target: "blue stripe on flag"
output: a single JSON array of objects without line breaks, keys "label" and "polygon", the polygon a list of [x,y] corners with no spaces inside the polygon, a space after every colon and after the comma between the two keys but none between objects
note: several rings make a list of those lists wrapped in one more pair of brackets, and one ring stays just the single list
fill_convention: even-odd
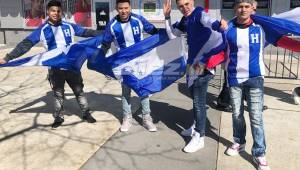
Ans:
[{"label": "blue stripe on flag", "polygon": [[291,34],[298,35],[299,37],[300,33],[300,24],[298,24],[292,21],[284,19],[271,17],[265,16],[255,15],[251,15],[251,17],[255,23],[261,25],[264,30],[264,31],[266,34],[266,41],[276,46],[276,42],[284,35]]},{"label": "blue stripe on flag", "polygon": [[[186,67],[186,62],[183,56],[173,61],[162,67],[157,69],[147,76],[142,79],[139,79],[135,77],[135,76],[128,72],[123,74],[123,83],[124,83],[131,88],[141,97],[149,96],[151,94],[161,91],[177,80],[181,78],[185,73]],[[173,70],[171,72],[167,71],[169,70]]]},{"label": "blue stripe on flag", "polygon": [[107,58],[109,65],[110,63],[112,68],[113,68],[117,67],[134,59],[150,51],[154,48],[158,46],[163,44],[169,40],[168,36],[165,30],[164,29],[160,29],[162,30],[159,30],[158,34],[153,35],[147,38],[142,41],[144,43],[138,43],[126,48],[122,49],[117,53],[114,54]]}]

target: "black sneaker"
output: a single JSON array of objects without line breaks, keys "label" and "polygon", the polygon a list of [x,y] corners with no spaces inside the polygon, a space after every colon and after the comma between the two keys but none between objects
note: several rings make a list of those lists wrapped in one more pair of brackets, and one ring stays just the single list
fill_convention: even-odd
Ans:
[{"label": "black sneaker", "polygon": [[52,124],[52,128],[56,128],[60,126],[61,126],[64,121],[64,119],[60,117],[57,117],[54,119],[54,123]]},{"label": "black sneaker", "polygon": [[263,107],[263,111],[268,109],[268,106],[264,105]]},{"label": "black sneaker", "polygon": [[216,107],[218,110],[226,112],[232,112],[232,110],[231,105],[223,105],[218,103]]},{"label": "black sneaker", "polygon": [[84,115],[83,115],[82,119],[85,121],[87,121],[89,123],[95,123],[96,121],[96,119],[92,117],[93,116],[89,113]]}]

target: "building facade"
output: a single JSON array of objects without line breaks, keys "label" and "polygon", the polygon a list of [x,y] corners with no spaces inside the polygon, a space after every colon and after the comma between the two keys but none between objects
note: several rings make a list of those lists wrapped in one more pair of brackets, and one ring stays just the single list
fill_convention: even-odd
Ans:
[{"label": "building facade", "polygon": [[[45,6],[49,0],[0,0],[0,44],[14,45],[20,41],[30,33],[35,28],[46,20],[46,13]],[[115,1],[105,0],[61,0],[63,7],[64,20],[82,25],[82,26],[93,29],[104,29],[107,22],[116,15],[115,6]],[[147,19],[155,25],[162,28],[164,27],[164,18],[162,9],[164,0],[131,0],[132,12],[143,15]],[[234,16],[233,9],[233,4],[235,0],[195,0],[195,4],[209,9],[209,14],[213,17],[220,19],[221,17],[228,20]],[[300,6],[300,0],[258,0],[258,7],[257,14],[268,15],[281,13]],[[177,9],[174,1],[173,0],[172,9],[173,7],[172,16],[173,21],[180,19],[181,15]]]}]

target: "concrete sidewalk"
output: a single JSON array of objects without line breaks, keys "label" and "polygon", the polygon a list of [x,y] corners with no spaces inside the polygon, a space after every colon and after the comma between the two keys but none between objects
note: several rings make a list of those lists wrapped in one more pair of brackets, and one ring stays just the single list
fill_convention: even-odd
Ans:
[{"label": "concrete sidewalk", "polygon": [[[151,104],[152,114],[159,131],[151,133],[141,126],[141,118],[137,115],[141,112],[136,113],[135,117],[136,121],[135,125],[131,128],[129,133],[124,133],[118,132],[99,150],[95,154],[81,169],[84,170],[118,170],[122,169],[135,170],[195,170],[200,169],[211,170],[216,169],[219,129],[221,112],[211,108],[214,107],[213,102],[216,98],[218,91],[218,86],[210,86],[208,97],[208,102],[211,106],[208,109],[207,127],[206,131],[205,148],[198,152],[191,154],[184,153],[182,150],[183,148],[191,138],[181,136],[180,133],[183,129],[190,127],[193,123],[192,100],[188,97],[189,93],[186,89],[185,79],[181,79],[163,91],[151,97]],[[211,85],[217,84],[217,81],[213,81]]]},{"label": "concrete sidewalk", "polygon": [[[102,75],[93,71],[89,70],[84,66],[82,72],[85,85],[84,89],[91,109],[97,121],[95,124],[89,124],[81,121],[79,108],[75,98],[70,88],[66,84],[65,117],[65,121],[62,126],[54,130],[51,129],[53,108],[53,95],[48,82],[46,79],[47,71],[47,67],[1,68],[0,74],[0,156],[0,169],[5,169],[9,170],[14,169],[79,169],[99,148],[106,141],[118,130],[120,124],[121,102],[120,96],[121,92],[119,81],[109,81]],[[43,51],[43,48],[33,48],[27,56]],[[137,97],[133,97],[133,111],[138,110]],[[0,58],[12,49],[0,50]]]},{"label": "concrete sidewalk", "polygon": [[[234,157],[229,157],[224,154],[226,147],[230,145],[232,140],[232,132],[231,113],[222,112],[215,109],[215,103],[219,87],[218,77],[210,83],[208,98],[207,136],[205,140],[205,148],[193,154],[182,153],[182,148],[190,139],[181,136],[179,131],[190,126],[192,122],[192,103],[183,80],[179,81],[160,93],[151,96],[151,108],[154,115],[154,119],[159,131],[155,133],[148,133],[140,124],[140,119],[137,114],[135,125],[129,133],[122,133],[118,132],[121,116],[121,101],[120,97],[121,91],[119,82],[108,80],[102,75],[88,69],[84,66],[82,70],[85,85],[84,89],[93,114],[97,118],[97,123],[93,124],[82,122],[79,116],[79,108],[73,94],[68,86],[66,86],[66,113],[64,125],[55,130],[51,129],[53,107],[52,92],[46,79],[47,68],[38,67],[16,68],[1,68],[0,79],[0,169],[102,169],[129,169],[154,170],[159,169],[166,170],[170,169],[175,170],[187,169],[222,170],[255,170],[250,155],[252,142],[249,123],[247,129],[247,151],[240,156]],[[293,104],[291,89],[300,85],[300,80],[265,79],[265,104],[270,108],[264,112],[264,117],[267,145],[267,157],[272,170],[300,170],[300,148],[298,144],[300,140],[300,106]],[[137,97],[133,97],[133,112],[140,113]],[[33,48],[28,55],[40,52],[43,48]],[[10,49],[0,50],[0,57],[4,56]]]}]

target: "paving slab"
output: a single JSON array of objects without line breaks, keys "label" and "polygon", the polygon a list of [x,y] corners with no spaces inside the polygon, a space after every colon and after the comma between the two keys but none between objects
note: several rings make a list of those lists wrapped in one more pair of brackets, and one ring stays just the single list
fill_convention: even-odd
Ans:
[{"label": "paving slab", "polygon": [[[141,126],[140,110],[134,115],[135,123],[128,133],[118,132],[103,145],[87,162],[81,169],[84,170],[94,170],[98,169],[105,170],[120,170],[124,169],[137,170],[183,170],[200,170],[198,169],[212,170],[216,169],[217,154],[219,138],[218,137],[221,112],[211,108],[216,106],[213,102],[218,94],[219,86],[218,81],[212,82],[209,88],[208,103],[207,135],[205,139],[205,148],[195,153],[189,154],[182,151],[183,147],[188,143],[191,137],[184,137],[179,134],[184,128],[188,128],[193,123],[192,102],[183,79],[172,85],[163,91],[151,97],[151,107],[155,123],[158,128],[158,132],[149,132]],[[226,140],[221,141],[226,143]]]},{"label": "paving slab", "polygon": [[[52,115],[53,111],[53,95],[48,82],[46,79],[47,71],[47,67],[1,68],[0,75],[0,151],[0,169],[25,169],[79,169],[101,146],[108,139],[117,131],[120,125],[121,103],[121,89],[118,81],[107,80],[104,76],[88,69],[84,66],[82,72],[85,85],[84,89],[93,115],[97,119],[97,123],[93,124],[89,124],[81,121],[79,107],[73,94],[70,88],[66,84],[65,117],[65,121],[62,126],[54,130],[50,127],[53,121]],[[33,55],[42,51],[44,49],[35,47],[26,56]],[[137,97],[133,97],[133,110],[138,110]],[[0,58],[12,49],[0,50]]]}]

